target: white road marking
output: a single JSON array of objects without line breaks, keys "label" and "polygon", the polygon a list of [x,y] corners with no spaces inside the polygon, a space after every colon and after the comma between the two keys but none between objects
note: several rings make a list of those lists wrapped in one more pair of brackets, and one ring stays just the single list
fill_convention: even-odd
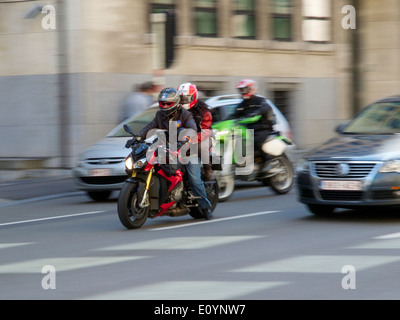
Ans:
[{"label": "white road marking", "polygon": [[44,265],[50,265],[54,267],[56,272],[63,271],[67,271],[110,264],[147,258],[149,257],[143,256],[133,256],[129,257],[80,257],[58,258],[45,258],[33,260],[27,260],[19,262],[2,265],[0,265],[0,273],[35,273],[40,274]]},{"label": "white road marking", "polygon": [[376,237],[373,239],[389,239],[400,238],[400,232],[396,233],[394,233],[381,236]]},{"label": "white road marking", "polygon": [[255,239],[264,237],[262,236],[201,236],[197,237],[177,237],[165,238],[161,241],[157,239],[146,241],[138,242],[126,243],[119,245],[101,248],[97,250],[144,250],[172,250],[201,249],[243,241]]},{"label": "white road marking", "polygon": [[115,300],[163,300],[167,299],[178,300],[183,300],[192,299],[189,297],[195,297],[196,300],[207,300],[202,304],[206,305],[208,300],[225,300],[238,298],[244,295],[250,294],[258,291],[270,289],[279,286],[287,284],[287,282],[249,281],[169,281],[165,282],[130,288],[122,290],[86,297],[82,300]]},{"label": "white road marking", "polygon": [[261,215],[276,213],[281,212],[279,211],[263,211],[265,212],[261,212],[246,214],[235,216],[223,218],[214,218],[213,220],[201,221],[194,221],[186,224],[182,224],[174,226],[164,227],[149,229],[149,231],[155,231],[173,229],[191,226],[195,226],[208,223],[212,223],[221,222],[225,221],[230,220],[245,218]]},{"label": "white road marking", "polygon": [[33,202],[40,201],[55,199],[63,197],[75,196],[79,195],[83,195],[85,193],[78,191],[80,192],[76,192],[62,193],[50,195],[37,197],[14,201],[2,203],[1,202],[0,207],[4,207],[9,206],[16,205]]},{"label": "white road marking", "polygon": [[380,240],[378,241],[373,241],[355,246],[349,247],[352,249],[400,249],[400,239],[398,238],[379,238],[381,239],[385,239],[385,241]]},{"label": "white road marking", "polygon": [[14,247],[27,245],[34,244],[36,243],[0,243],[0,249],[4,249]]},{"label": "white road marking", "polygon": [[1,222],[0,227],[3,226],[13,225],[22,224],[34,222],[42,221],[59,219],[63,218],[67,218],[79,216],[95,214],[104,212],[106,211],[91,211],[93,212],[88,212],[73,214],[59,216],[42,218],[34,219],[19,221],[12,222],[6,223],[2,223]]},{"label": "white road marking", "polygon": [[394,262],[400,261],[400,257],[388,256],[380,256],[376,255],[370,256],[355,256],[353,255],[349,256],[345,255],[337,256],[316,255],[302,256],[254,265],[230,271],[237,272],[265,272],[282,273],[286,272],[301,273],[340,273],[344,265],[352,265],[358,271]]}]

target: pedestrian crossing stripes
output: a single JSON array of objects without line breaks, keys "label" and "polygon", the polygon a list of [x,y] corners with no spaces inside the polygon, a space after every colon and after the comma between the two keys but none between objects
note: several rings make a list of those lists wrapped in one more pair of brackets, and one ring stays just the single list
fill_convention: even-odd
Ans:
[{"label": "pedestrian crossing stripes", "polygon": [[[277,260],[269,260],[262,263],[258,263],[243,261],[220,272],[226,275],[234,275],[232,280],[221,281],[210,278],[196,279],[189,278],[185,281],[166,279],[152,283],[129,287],[118,290],[113,286],[109,287],[105,286],[102,294],[90,293],[78,299],[103,300],[121,299],[138,300],[156,300],[160,299],[181,300],[195,299],[206,300],[243,299],[243,297],[256,295],[263,291],[275,289],[280,290],[285,290],[284,286],[293,285],[293,281],[288,279],[284,274],[294,273],[307,274],[341,274],[344,266],[352,265],[357,272],[390,264],[400,262],[400,256],[390,255],[392,251],[373,255],[363,249],[400,249],[400,239],[393,234],[376,237],[372,240],[358,245],[345,248],[349,254],[333,255],[299,255]],[[228,245],[236,245],[242,242],[269,238],[265,235],[248,235],[244,236],[201,236],[167,237],[161,239],[154,239],[104,247],[92,250],[92,252],[101,252],[101,256],[53,257],[25,260],[9,263],[5,260],[0,266],[0,275],[21,274],[41,274],[43,266],[50,265],[58,272],[69,271],[115,264],[126,263],[122,268],[131,267],[135,261],[142,261],[146,259],[160,259],[160,253],[156,250],[199,250]],[[0,243],[0,249],[18,248],[36,243],[30,242],[19,243]],[[262,273],[276,273],[272,278],[267,278]],[[141,251],[139,256],[134,256],[136,250]],[[208,277],[205,272],[202,277]]]},{"label": "pedestrian crossing stripes", "polygon": [[14,247],[23,246],[33,244],[35,243],[0,243],[0,249],[5,249]]},{"label": "pedestrian crossing stripes", "polygon": [[242,241],[250,240],[259,238],[264,236],[200,236],[198,237],[176,237],[164,238],[162,242],[158,239],[133,243],[128,243],[120,245],[101,248],[102,249],[98,249],[102,251],[117,250],[177,250],[198,249],[202,249],[207,248],[234,243]]},{"label": "pedestrian crossing stripes", "polygon": [[258,291],[270,289],[287,284],[286,282],[251,281],[167,281],[164,282],[132,288],[86,297],[84,299],[93,300],[122,300],[160,300],[164,299],[171,300],[187,300],[191,298],[198,300],[223,300],[239,298],[245,295],[257,292]]},{"label": "pedestrian crossing stripes", "polygon": [[350,248],[357,249],[400,249],[400,238],[392,238],[394,239],[387,237],[389,238],[381,238],[377,241],[373,241],[354,246]]},{"label": "pedestrian crossing stripes", "polygon": [[400,261],[400,257],[392,256],[385,256],[371,255],[367,256],[349,255],[310,255],[308,256],[301,256],[275,261],[263,263],[233,270],[233,272],[270,272],[281,273],[285,272],[300,273],[340,273],[344,265],[353,265],[358,271],[390,263]]},{"label": "pedestrian crossing stripes", "polygon": [[67,271],[110,264],[130,261],[143,259],[148,257],[142,256],[134,256],[132,257],[79,257],[57,258],[47,258],[32,260],[26,260],[19,262],[12,263],[0,265],[0,274],[5,273],[41,273],[43,266],[50,265],[54,267],[57,272]]}]

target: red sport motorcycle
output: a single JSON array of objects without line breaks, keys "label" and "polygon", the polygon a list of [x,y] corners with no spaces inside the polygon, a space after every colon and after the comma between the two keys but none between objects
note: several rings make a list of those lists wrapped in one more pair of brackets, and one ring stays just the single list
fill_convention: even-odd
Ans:
[{"label": "red sport motorcycle", "polygon": [[[145,223],[148,218],[155,218],[161,216],[167,216],[174,217],[188,214],[195,219],[199,219],[204,218],[203,214],[197,201],[198,197],[193,194],[186,174],[184,165],[182,165],[181,150],[170,150],[168,141],[162,141],[161,145],[163,157],[160,157],[160,147],[154,150],[149,149],[160,138],[142,140],[136,135],[128,125],[124,125],[124,130],[134,137],[128,140],[125,146],[127,148],[131,148],[131,153],[125,158],[125,171],[129,176],[121,190],[118,199],[118,215],[121,222],[127,229],[134,229],[139,228]],[[213,212],[218,202],[218,194],[219,190],[217,181],[206,181],[202,171],[202,175],[208,199],[212,205],[211,210]],[[213,165],[213,170],[221,170],[220,165]],[[169,161],[174,158],[181,161]],[[147,158],[147,154],[152,155]]]}]

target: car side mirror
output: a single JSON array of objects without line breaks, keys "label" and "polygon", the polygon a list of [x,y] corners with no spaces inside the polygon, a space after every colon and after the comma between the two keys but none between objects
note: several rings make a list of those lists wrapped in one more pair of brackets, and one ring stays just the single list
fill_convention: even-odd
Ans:
[{"label": "car side mirror", "polygon": [[347,125],[347,123],[343,123],[345,124],[340,124],[335,128],[335,132],[340,133],[342,133],[346,127]]}]

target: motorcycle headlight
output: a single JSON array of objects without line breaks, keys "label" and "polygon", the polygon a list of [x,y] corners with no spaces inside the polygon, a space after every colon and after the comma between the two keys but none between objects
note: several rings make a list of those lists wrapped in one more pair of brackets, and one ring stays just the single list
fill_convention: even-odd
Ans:
[{"label": "motorcycle headlight", "polygon": [[134,170],[135,169],[139,169],[143,167],[147,162],[147,159],[145,158],[143,158],[139,160],[133,165]]},{"label": "motorcycle headlight", "polygon": [[308,160],[304,159],[300,159],[297,163],[296,166],[296,171],[299,172],[309,172],[310,168],[310,162]]},{"label": "motorcycle headlight", "polygon": [[132,170],[133,168],[133,161],[132,156],[128,155],[130,156],[126,157],[125,162],[125,168],[128,170]]},{"label": "motorcycle headlight", "polygon": [[400,173],[400,160],[391,160],[393,161],[389,161],[383,164],[381,168],[379,170],[380,173],[388,173],[392,172],[396,173]]}]

